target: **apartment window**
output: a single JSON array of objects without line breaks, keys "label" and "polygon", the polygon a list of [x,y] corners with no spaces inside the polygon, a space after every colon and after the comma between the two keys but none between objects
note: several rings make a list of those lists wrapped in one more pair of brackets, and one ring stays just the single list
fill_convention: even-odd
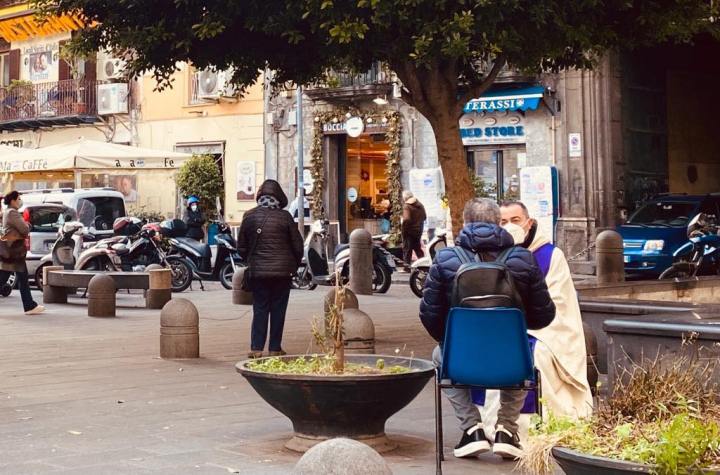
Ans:
[{"label": "apartment window", "polygon": [[10,62],[8,53],[3,53],[5,54],[0,54],[0,87],[8,86],[10,83]]}]

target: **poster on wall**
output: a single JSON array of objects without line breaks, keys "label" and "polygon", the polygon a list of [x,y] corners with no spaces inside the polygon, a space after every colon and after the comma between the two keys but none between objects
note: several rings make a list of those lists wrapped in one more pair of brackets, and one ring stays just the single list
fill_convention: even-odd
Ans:
[{"label": "poster on wall", "polygon": [[135,203],[138,201],[137,182],[137,177],[134,175],[117,175],[113,177],[113,187],[118,191],[122,193],[126,203]]},{"label": "poster on wall", "polygon": [[444,226],[446,215],[446,210],[442,208],[440,199],[443,193],[444,188],[442,178],[442,173],[439,167],[435,168],[417,169],[410,170],[410,190],[425,207],[427,218],[426,229],[440,227]]},{"label": "poster on wall", "polygon": [[530,216],[538,222],[538,226],[542,233],[554,242],[555,238],[555,225],[559,211],[557,170],[553,167],[548,166],[522,167],[520,174],[520,201],[526,205]]},{"label": "poster on wall", "polygon": [[237,165],[236,192],[236,197],[237,201],[254,201],[256,193],[256,180],[255,161],[239,161]]},{"label": "poster on wall", "polygon": [[38,52],[29,53],[29,74],[30,80],[34,82],[41,81],[46,81],[50,79],[50,72],[53,64],[52,51],[40,51]]}]

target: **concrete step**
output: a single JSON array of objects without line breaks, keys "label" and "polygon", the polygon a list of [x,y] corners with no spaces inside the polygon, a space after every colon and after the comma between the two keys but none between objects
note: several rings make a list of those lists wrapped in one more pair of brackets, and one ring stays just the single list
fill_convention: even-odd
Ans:
[{"label": "concrete step", "polygon": [[596,265],[595,261],[572,261],[568,263],[572,274],[589,275],[595,275],[596,271]]}]

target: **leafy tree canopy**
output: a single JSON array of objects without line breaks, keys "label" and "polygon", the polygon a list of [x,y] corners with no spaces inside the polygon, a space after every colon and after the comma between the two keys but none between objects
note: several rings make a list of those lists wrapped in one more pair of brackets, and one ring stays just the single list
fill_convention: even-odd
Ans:
[{"label": "leafy tree canopy", "polygon": [[558,70],[575,67],[590,67],[604,51],[614,48],[630,48],[668,41],[688,41],[705,31],[718,35],[718,3],[710,0],[202,0],[34,0],[41,13],[82,12],[90,26],[76,38],[71,48],[80,55],[102,48],[128,52],[130,75],[152,70],[161,88],[169,84],[179,62],[190,61],[197,67],[235,68],[233,79],[241,92],[258,79],[258,70],[272,69],[275,85],[290,82],[305,84],[321,79],[329,68],[363,71],[374,61],[385,61],[398,76],[406,89],[403,97],[430,121],[437,141],[439,158],[448,188],[453,219],[458,226],[463,202],[474,194],[467,172],[457,121],[465,102],[487,90],[504,64],[526,71]]}]

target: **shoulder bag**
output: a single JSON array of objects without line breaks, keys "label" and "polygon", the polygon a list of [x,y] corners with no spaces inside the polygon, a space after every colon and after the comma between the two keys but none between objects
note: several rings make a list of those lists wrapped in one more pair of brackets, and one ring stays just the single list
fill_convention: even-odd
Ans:
[{"label": "shoulder bag", "polygon": [[253,269],[254,267],[253,262],[254,252],[261,237],[263,229],[269,217],[271,210],[268,211],[260,227],[256,231],[256,236],[251,246],[248,256],[248,262],[243,275],[243,279],[241,287],[243,291],[252,292]]}]

